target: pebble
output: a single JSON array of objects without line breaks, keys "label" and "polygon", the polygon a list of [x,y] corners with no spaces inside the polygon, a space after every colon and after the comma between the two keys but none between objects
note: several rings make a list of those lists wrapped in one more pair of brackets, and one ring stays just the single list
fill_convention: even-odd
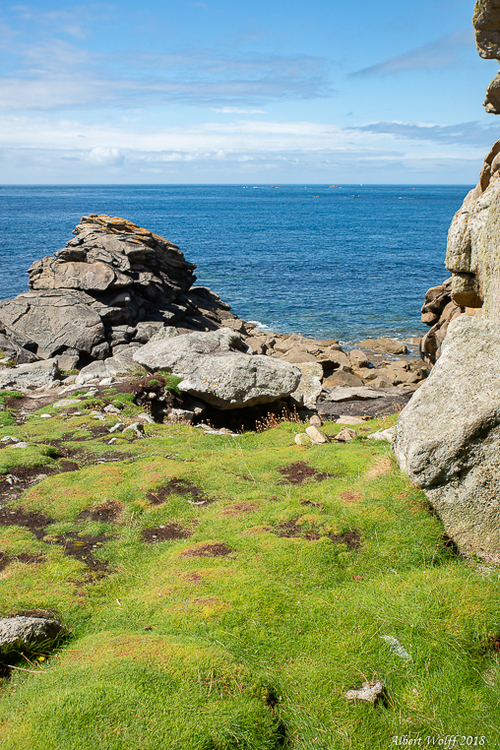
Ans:
[{"label": "pebble", "polygon": [[53,415],[46,413],[44,413],[39,415],[40,418],[51,418],[52,416]]},{"label": "pebble", "polygon": [[145,422],[153,424],[155,423],[155,421],[151,415],[146,413],[142,413],[138,415],[137,414],[137,418]]},{"label": "pebble", "polygon": [[105,386],[110,385],[115,382],[115,379],[111,376],[106,378],[105,378],[99,382],[100,387],[101,386]]},{"label": "pebble", "polygon": [[110,445],[115,443],[116,441],[117,443],[117,438],[114,437],[110,439],[107,444]]},{"label": "pebble", "polygon": [[113,433],[117,431],[122,427],[124,426],[123,422],[117,422],[114,426],[109,429],[109,433]]}]

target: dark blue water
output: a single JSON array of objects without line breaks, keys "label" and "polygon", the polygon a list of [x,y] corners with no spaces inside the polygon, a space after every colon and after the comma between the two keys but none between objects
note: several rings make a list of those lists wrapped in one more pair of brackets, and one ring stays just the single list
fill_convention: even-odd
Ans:
[{"label": "dark blue water", "polygon": [[187,259],[197,264],[198,283],[209,286],[229,303],[238,315],[280,332],[298,332],[320,338],[334,337],[348,343],[369,336],[405,337],[428,329],[420,323],[420,309],[425,291],[450,276],[444,267],[447,229],[470,186],[342,186],[339,190],[321,186],[286,186],[281,189],[249,186],[5,186],[0,191],[0,299],[7,299],[27,289],[27,269],[32,261],[63,247],[82,214],[103,213],[124,217],[160,234],[181,247]]}]

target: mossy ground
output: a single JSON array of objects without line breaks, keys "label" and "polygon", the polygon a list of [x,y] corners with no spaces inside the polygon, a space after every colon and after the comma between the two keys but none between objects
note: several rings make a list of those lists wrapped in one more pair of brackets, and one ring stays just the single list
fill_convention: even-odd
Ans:
[{"label": "mossy ground", "polygon": [[[387,444],[364,439],[368,433],[392,420],[375,420],[359,427],[356,441],[304,448],[293,443],[298,424],[286,423],[262,433],[246,433],[238,437],[209,435],[190,427],[148,424],[141,440],[129,431],[108,446],[116,415],[99,422],[88,414],[103,402],[96,398],[77,404],[82,416],[62,415],[62,408],[46,407],[18,427],[9,422],[0,431],[30,443],[30,448],[0,450],[0,473],[66,471],[43,478],[5,506],[12,510],[45,515],[46,526],[0,524],[0,547],[10,560],[0,573],[0,615],[37,608],[57,611],[70,630],[70,637],[57,651],[20,656],[0,687],[0,747],[10,750],[136,750],[275,750],[279,748],[376,750],[393,746],[395,737],[443,739],[452,735],[477,738],[476,746],[500,747],[500,675],[494,643],[500,632],[500,585],[498,571],[455,555],[421,492],[399,473]],[[384,684],[387,698],[376,706],[346,701],[343,693],[375,678]],[[301,461],[318,473],[300,484],[293,484],[281,470]],[[125,420],[133,421],[136,411],[127,395],[115,394]],[[412,658],[405,661],[381,638],[394,636]],[[36,556],[30,564],[20,560],[22,552]],[[338,433],[338,425],[325,425],[326,433]]]}]

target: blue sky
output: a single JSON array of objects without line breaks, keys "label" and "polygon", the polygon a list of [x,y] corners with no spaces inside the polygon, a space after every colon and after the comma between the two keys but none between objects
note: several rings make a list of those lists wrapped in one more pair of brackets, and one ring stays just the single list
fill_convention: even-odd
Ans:
[{"label": "blue sky", "polygon": [[421,0],[417,3],[392,0],[300,0],[252,0],[251,4],[227,0],[155,0],[81,5],[50,1],[5,5],[0,21],[0,165],[3,183],[76,184],[105,183],[475,183],[484,154],[500,135],[500,121],[482,109],[485,88],[499,68],[496,61],[481,60],[476,51],[471,22],[474,0]]}]

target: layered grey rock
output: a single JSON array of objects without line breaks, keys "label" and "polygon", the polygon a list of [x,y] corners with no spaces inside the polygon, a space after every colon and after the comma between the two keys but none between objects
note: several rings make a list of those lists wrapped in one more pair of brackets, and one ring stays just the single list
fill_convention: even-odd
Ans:
[{"label": "layered grey rock", "polygon": [[65,248],[32,264],[29,270],[29,291],[11,300],[0,303],[0,349],[19,363],[61,355],[68,356],[70,364],[78,357],[82,365],[94,360],[102,360],[116,354],[116,349],[134,342],[143,344],[161,327],[173,324],[189,330],[212,330],[221,326],[222,315],[230,322],[237,318],[229,310],[229,306],[208,289],[193,287],[195,266],[187,262],[177,246],[156,234],[123,219],[91,214],[80,221]]},{"label": "layered grey rock", "polygon": [[50,387],[59,376],[58,360],[54,359],[21,365],[13,368],[5,368],[0,370],[0,389],[10,389],[29,390]]},{"label": "layered grey rock", "polygon": [[220,409],[234,409],[270,403],[289,394],[297,388],[302,371],[288,363],[262,355],[250,355],[242,351],[244,344],[238,334],[227,328],[210,333],[186,334],[147,343],[134,354],[134,361],[150,370],[164,369],[183,379],[179,386],[179,390],[197,397],[207,403]]},{"label": "layered grey rock", "polygon": [[463,316],[450,323],[441,355],[427,380],[415,394],[399,417],[393,448],[400,466],[424,491],[441,518],[447,532],[462,549],[500,558],[500,376],[498,366],[500,347],[500,322]]}]

